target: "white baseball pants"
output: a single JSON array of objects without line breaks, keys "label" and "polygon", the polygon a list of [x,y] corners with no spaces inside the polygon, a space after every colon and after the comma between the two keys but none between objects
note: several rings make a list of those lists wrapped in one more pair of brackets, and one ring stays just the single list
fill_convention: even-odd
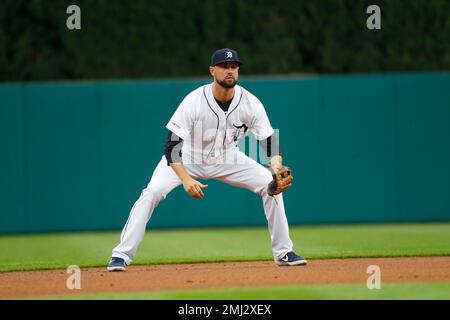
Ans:
[{"label": "white baseball pants", "polygon": [[[289,235],[288,223],[286,218],[282,194],[272,197],[267,194],[267,186],[272,180],[271,172],[240,151],[236,150],[234,155],[238,164],[185,164],[187,172],[195,179],[215,179],[231,185],[248,189],[262,196],[264,209],[271,238],[273,255],[275,259],[279,259],[294,248]],[[168,164],[164,155],[152,174],[152,178],[132,208],[127,222],[121,234],[120,243],[112,250],[112,257],[118,257],[124,259],[126,263],[130,264],[136,255],[137,249],[145,234],[146,226],[159,202],[164,199],[173,189],[181,184],[180,179]]]}]

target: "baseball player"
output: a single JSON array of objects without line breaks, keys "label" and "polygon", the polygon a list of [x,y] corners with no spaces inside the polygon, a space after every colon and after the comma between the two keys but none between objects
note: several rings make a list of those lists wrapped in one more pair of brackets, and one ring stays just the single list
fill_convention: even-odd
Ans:
[{"label": "baseball player", "polygon": [[[150,181],[132,208],[120,238],[120,243],[112,250],[112,257],[107,267],[108,271],[123,271],[134,259],[138,246],[143,239],[147,224],[157,206],[173,189],[182,184],[184,189],[191,197],[200,199],[204,197],[207,186],[197,179],[215,179],[231,185],[251,190],[261,196],[271,238],[274,261],[281,266],[306,265],[307,260],[293,252],[293,245],[289,235],[288,223],[285,213],[282,192],[291,185],[292,177],[289,168],[283,166],[278,142],[262,104],[255,96],[241,86],[237,85],[239,68],[242,63],[237,52],[233,49],[225,48],[213,52],[209,69],[214,81],[198,88],[187,95],[181,103],[167,124],[168,134],[163,156],[154,171]],[[240,151],[236,144],[250,129],[270,159],[268,169]]]}]

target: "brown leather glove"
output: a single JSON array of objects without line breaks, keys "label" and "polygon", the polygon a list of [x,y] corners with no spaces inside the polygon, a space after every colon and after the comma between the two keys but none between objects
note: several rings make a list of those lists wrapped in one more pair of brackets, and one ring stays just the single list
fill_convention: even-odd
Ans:
[{"label": "brown leather glove", "polygon": [[272,173],[273,179],[270,183],[269,183],[267,192],[271,196],[277,195],[281,193],[291,186],[293,177],[292,176],[291,170],[289,167],[283,166],[281,168],[275,171],[271,168],[269,167]]}]

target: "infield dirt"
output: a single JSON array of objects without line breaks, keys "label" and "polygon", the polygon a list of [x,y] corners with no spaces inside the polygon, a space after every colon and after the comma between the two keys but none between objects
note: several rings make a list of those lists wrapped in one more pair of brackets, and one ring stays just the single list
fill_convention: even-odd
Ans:
[{"label": "infield dirt", "polygon": [[311,284],[365,283],[370,275],[366,272],[369,265],[376,265],[380,267],[382,282],[431,282],[450,281],[450,257],[410,257],[406,258],[378,258],[310,260],[307,266],[283,267],[278,267],[272,261],[254,262],[179,264],[139,266],[129,266],[126,272],[107,272],[106,267],[98,268],[81,268],[81,290],[68,290],[66,284],[69,275],[65,270],[50,270],[0,273],[0,299],[34,297],[43,297],[53,295],[71,295],[118,292],[142,292],[223,288],[251,287],[266,286]]}]

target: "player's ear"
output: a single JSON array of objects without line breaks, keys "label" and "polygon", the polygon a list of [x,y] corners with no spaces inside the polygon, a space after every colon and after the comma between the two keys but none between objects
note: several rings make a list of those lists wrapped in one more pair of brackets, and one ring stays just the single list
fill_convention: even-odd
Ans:
[{"label": "player's ear", "polygon": [[210,66],[209,69],[211,76],[215,77],[214,76],[215,72],[215,68]]}]

